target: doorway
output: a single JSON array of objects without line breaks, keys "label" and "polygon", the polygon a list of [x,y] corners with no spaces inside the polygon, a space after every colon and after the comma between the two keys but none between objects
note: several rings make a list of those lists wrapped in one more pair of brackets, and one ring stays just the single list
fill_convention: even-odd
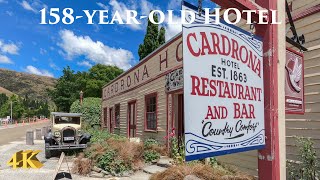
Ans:
[{"label": "doorway", "polygon": [[108,115],[107,117],[108,112],[108,108],[104,108],[104,118],[103,127],[108,127]]},{"label": "doorway", "polygon": [[183,94],[179,94],[178,97],[178,116],[177,121],[178,119],[178,124],[177,129],[178,127],[178,134],[177,132],[178,138],[180,141],[181,139],[184,135],[184,98]]},{"label": "doorway", "polygon": [[113,127],[114,117],[113,108],[109,108],[109,129],[110,133],[113,133],[114,125]]},{"label": "doorway", "polygon": [[129,103],[128,104],[128,137],[130,138],[134,138],[136,135],[136,101],[134,101]]}]

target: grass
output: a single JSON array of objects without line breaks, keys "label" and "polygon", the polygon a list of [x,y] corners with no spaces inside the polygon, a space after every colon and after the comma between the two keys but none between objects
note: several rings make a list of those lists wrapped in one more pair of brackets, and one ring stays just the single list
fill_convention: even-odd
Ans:
[{"label": "grass", "polygon": [[74,163],[72,169],[72,173],[76,173],[82,175],[86,175],[90,173],[91,172],[92,162],[90,159],[86,158],[85,158],[83,153],[80,153],[78,157],[75,159],[73,163]]},{"label": "grass", "polygon": [[231,170],[226,169],[221,166],[214,166],[206,165],[202,163],[198,162],[194,162],[196,163],[186,163],[168,168],[168,169],[163,172],[154,174],[151,176],[150,180],[183,180],[186,176],[191,175],[193,175],[201,179],[206,180],[252,180],[255,178],[235,170],[229,171]]},{"label": "grass", "polygon": [[[143,143],[130,142],[127,138],[120,136],[111,134],[104,131],[100,131],[96,130],[92,135],[93,140],[93,144],[84,151],[85,157],[91,160],[91,165],[95,165],[103,169],[111,174],[116,176],[120,175],[126,171],[135,171],[141,169],[144,165],[143,154],[144,156],[144,148]],[[79,174],[84,173],[90,173],[81,169],[87,169],[80,164],[81,158],[78,157],[74,162],[74,166],[79,166],[74,168],[74,172]]]}]

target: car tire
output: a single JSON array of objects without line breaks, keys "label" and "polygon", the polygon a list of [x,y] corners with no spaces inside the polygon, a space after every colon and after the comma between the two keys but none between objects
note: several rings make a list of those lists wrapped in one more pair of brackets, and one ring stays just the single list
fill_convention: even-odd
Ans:
[{"label": "car tire", "polygon": [[87,147],[91,147],[92,143],[91,142],[87,142]]},{"label": "car tire", "polygon": [[50,145],[51,144],[47,143],[44,145],[46,146],[45,149],[45,157],[46,159],[50,159],[52,155],[51,154],[51,150],[47,149],[46,147]]}]

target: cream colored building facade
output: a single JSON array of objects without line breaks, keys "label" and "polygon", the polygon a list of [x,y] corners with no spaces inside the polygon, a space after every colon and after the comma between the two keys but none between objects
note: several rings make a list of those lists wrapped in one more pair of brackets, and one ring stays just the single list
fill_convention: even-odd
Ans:
[{"label": "cream colored building facade", "polygon": [[[178,118],[182,123],[183,115],[183,103],[178,107],[178,98],[181,103],[182,91],[182,83],[173,90],[168,90],[166,84],[169,83],[168,79],[168,75],[181,72],[182,66],[182,40],[181,33],[167,42],[126,72],[114,80],[103,88],[103,99],[102,106],[103,110],[102,121],[103,126],[112,132],[126,136],[129,138],[154,138],[162,142],[166,142],[165,137],[170,130],[171,133],[174,122],[178,125]],[[182,129],[176,128],[177,133],[182,133]],[[179,116],[178,108],[180,112]]]}]

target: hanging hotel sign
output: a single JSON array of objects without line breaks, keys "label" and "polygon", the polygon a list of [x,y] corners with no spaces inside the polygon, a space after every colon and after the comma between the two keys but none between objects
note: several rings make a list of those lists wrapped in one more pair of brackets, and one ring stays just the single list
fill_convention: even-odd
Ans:
[{"label": "hanging hotel sign", "polygon": [[[184,4],[182,9],[195,11],[197,15],[193,23],[183,25],[183,54],[184,60],[183,64],[184,72],[185,143],[186,155],[187,161],[220,155],[263,148],[265,144],[264,115],[263,63],[263,51],[261,39],[235,26],[227,24],[221,20],[219,24],[204,24],[205,20],[205,16],[198,16],[197,8],[189,4]],[[190,17],[186,17],[187,22]]]},{"label": "hanging hotel sign", "polygon": [[303,54],[302,54],[290,49],[286,49],[286,63],[285,67],[286,71],[285,72],[286,76],[285,81],[285,105],[286,113],[290,114],[304,114],[305,110],[304,99],[304,71]]},{"label": "hanging hotel sign", "polygon": [[165,87],[167,92],[170,92],[178,90],[183,88],[183,68],[178,68],[180,69],[177,69],[171,72],[166,75],[166,85]]}]

